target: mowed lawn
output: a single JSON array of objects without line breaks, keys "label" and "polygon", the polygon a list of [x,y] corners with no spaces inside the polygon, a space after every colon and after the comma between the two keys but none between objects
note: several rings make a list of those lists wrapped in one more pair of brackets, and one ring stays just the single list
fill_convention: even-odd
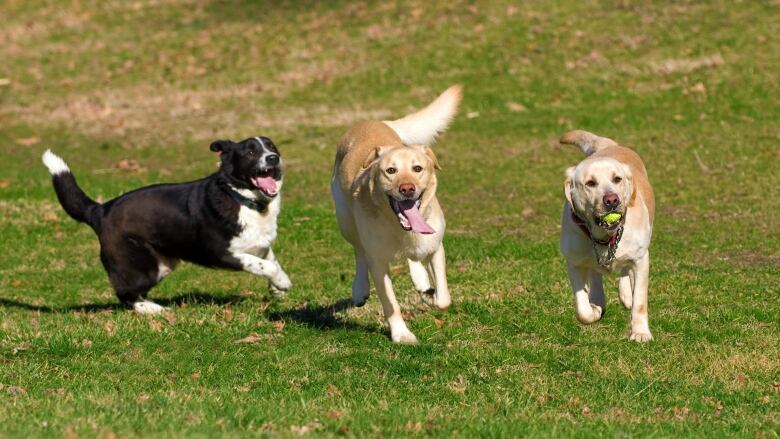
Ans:
[{"label": "mowed lawn", "polygon": [[[775,1],[715,2],[532,1],[334,2],[149,1],[63,2],[4,0],[0,6],[0,385],[0,436],[128,437],[243,436],[465,437],[734,436],[773,438],[780,435],[780,233],[780,5]],[[171,311],[153,319],[120,309],[99,261],[93,231],[66,216],[59,206],[39,155],[49,147],[68,162],[86,193],[102,201],[144,184],[196,179],[215,171],[216,158],[207,146],[217,138],[239,139],[262,134],[277,141],[287,165],[276,253],[295,285],[284,299],[272,299],[262,278],[183,265],[150,294]],[[391,344],[376,295],[360,310],[349,307],[353,254],[338,232],[328,187],[336,142],[353,122],[398,117],[424,105],[452,83],[465,84],[465,99],[455,123],[434,147],[441,161],[439,195],[449,224],[445,242],[453,306],[445,312],[428,309],[415,293],[403,265],[394,268],[395,286],[418,347]],[[656,340],[645,345],[628,341],[628,312],[618,303],[616,282],[607,282],[608,309],[603,320],[587,327],[576,322],[564,261],[558,250],[564,169],[582,159],[579,150],[556,142],[569,129],[585,129],[613,138],[643,155],[656,192],[658,208],[651,255],[650,324]]]}]

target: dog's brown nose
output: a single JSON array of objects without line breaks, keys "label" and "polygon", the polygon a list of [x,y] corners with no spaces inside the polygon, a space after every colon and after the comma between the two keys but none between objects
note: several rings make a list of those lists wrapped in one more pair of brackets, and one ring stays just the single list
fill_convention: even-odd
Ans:
[{"label": "dog's brown nose", "polygon": [[611,193],[606,193],[603,197],[603,202],[606,208],[612,210],[618,207],[620,203],[619,195],[609,192]]},{"label": "dog's brown nose", "polygon": [[399,186],[399,190],[402,195],[406,197],[410,197],[414,195],[415,191],[415,187],[414,184],[410,183],[404,183]]}]

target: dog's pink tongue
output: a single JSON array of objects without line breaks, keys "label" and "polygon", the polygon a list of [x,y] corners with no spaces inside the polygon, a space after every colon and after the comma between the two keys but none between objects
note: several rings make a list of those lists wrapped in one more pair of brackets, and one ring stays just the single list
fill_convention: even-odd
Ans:
[{"label": "dog's pink tongue", "polygon": [[418,209],[416,201],[409,200],[407,201],[400,202],[399,205],[401,212],[408,220],[413,232],[425,234],[432,234],[436,232],[428,225]]},{"label": "dog's pink tongue", "polygon": [[275,194],[277,191],[277,184],[275,178],[268,176],[270,177],[255,177],[251,179],[253,184],[260,189],[269,194]]}]

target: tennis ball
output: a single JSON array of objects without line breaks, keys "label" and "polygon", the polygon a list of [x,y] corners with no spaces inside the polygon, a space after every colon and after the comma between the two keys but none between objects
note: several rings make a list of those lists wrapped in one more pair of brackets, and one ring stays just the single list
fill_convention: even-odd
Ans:
[{"label": "tennis ball", "polygon": [[601,219],[610,225],[615,223],[619,221],[620,220],[622,216],[620,213],[616,212],[612,212],[602,216],[602,218]]}]

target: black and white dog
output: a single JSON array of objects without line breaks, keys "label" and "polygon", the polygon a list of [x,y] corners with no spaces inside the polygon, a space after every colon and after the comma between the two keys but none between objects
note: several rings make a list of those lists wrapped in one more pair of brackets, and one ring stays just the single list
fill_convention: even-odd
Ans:
[{"label": "black and white dog", "polygon": [[89,224],[98,236],[101,248],[100,257],[112,285],[120,301],[140,313],[153,314],[164,310],[161,306],[146,299],[147,292],[172,271],[180,259],[204,266],[246,271],[270,279],[269,288],[276,295],[291,288],[290,280],[277,261],[271,248],[277,234],[277,219],[280,209],[280,191],[282,184],[282,163],[278,150],[269,138],[253,137],[237,143],[227,140],[213,142],[209,149],[220,154],[221,162],[218,172],[200,180],[186,183],[152,185],[135,190],[102,204],[95,202],[82,191],[65,162],[48,149],[41,158],[52,175],[53,184],[62,207],[75,220]]}]

